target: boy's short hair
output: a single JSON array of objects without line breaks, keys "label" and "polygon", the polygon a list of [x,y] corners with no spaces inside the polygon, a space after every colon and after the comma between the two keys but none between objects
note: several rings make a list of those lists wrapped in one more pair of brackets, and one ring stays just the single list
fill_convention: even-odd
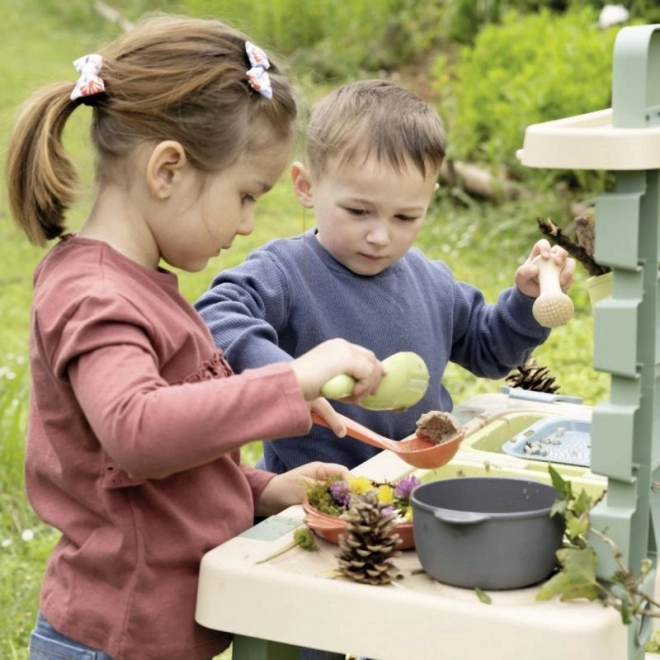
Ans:
[{"label": "boy's short hair", "polygon": [[308,125],[306,150],[307,164],[315,176],[322,175],[329,161],[337,159],[339,165],[348,165],[359,159],[363,161],[373,156],[400,171],[408,162],[412,162],[425,177],[428,169],[439,171],[446,153],[446,139],[443,123],[439,115],[428,103],[412,92],[390,81],[377,79],[359,81],[342,86],[330,93],[313,107]]}]

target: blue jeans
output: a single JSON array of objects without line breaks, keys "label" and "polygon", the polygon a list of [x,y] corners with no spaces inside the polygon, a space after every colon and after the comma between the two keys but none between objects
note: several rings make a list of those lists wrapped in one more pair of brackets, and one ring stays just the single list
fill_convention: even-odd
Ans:
[{"label": "blue jeans", "polygon": [[113,660],[110,656],[99,650],[94,649],[64,636],[57,632],[39,612],[35,628],[31,634],[29,649],[29,660]]}]

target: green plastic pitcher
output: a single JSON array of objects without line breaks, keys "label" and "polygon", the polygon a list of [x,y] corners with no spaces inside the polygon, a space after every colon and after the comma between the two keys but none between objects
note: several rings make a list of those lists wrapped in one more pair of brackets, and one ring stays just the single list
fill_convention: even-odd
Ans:
[{"label": "green plastic pitcher", "polygon": [[[382,361],[388,373],[383,377],[376,393],[361,400],[357,405],[374,410],[401,410],[409,408],[419,402],[428,390],[429,376],[428,368],[422,358],[414,352],[404,352],[396,353]],[[324,397],[331,399],[341,399],[352,394],[355,383],[354,379],[344,374],[333,378],[324,385],[321,392]]]}]

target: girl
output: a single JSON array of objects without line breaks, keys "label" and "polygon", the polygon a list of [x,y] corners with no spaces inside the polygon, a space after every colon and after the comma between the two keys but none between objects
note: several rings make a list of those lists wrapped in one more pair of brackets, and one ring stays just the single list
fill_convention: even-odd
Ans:
[{"label": "girl", "polygon": [[[29,500],[40,517],[63,534],[50,557],[41,591],[39,619],[30,641],[30,659],[203,660],[229,646],[231,636],[202,628],[193,622],[198,563],[204,553],[250,526],[255,515],[270,515],[302,499],[305,480],[343,472],[339,465],[312,463],[280,477],[239,464],[240,446],[252,440],[306,434],[311,426],[309,406],[327,380],[342,372],[355,377],[354,400],[376,391],[384,370],[371,352],[339,339],[328,341],[295,360],[233,375],[201,319],[178,292],[176,275],[158,266],[161,261],[187,271],[199,271],[236,237],[253,231],[255,201],[275,184],[286,164],[292,147],[296,109],[289,85],[273,63],[241,34],[216,21],[157,16],[143,21],[100,54],[77,59],[78,83],[51,84],[33,97],[19,117],[8,150],[7,178],[12,214],[34,244],[59,238],[35,272],[30,347],[32,391],[25,475]],[[60,142],[67,118],[82,104],[92,106],[92,137],[96,158],[97,196],[78,234],[64,234],[64,212],[74,197],[75,171]],[[334,428],[340,436],[345,431],[335,417]]]}]

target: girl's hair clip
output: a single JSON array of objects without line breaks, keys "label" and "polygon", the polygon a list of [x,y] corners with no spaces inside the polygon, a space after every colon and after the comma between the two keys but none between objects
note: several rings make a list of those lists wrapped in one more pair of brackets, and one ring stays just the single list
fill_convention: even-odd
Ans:
[{"label": "girl's hair clip", "polygon": [[98,74],[101,70],[103,59],[101,55],[95,54],[89,54],[75,60],[73,64],[80,76],[70,96],[71,100],[92,96],[101,93],[106,89],[103,81]]},{"label": "girl's hair clip", "polygon": [[251,67],[246,73],[247,78],[250,85],[253,89],[267,98],[271,99],[273,94],[270,79],[267,71],[270,67],[270,63],[267,56],[263,50],[249,41],[246,41],[246,51]]}]

